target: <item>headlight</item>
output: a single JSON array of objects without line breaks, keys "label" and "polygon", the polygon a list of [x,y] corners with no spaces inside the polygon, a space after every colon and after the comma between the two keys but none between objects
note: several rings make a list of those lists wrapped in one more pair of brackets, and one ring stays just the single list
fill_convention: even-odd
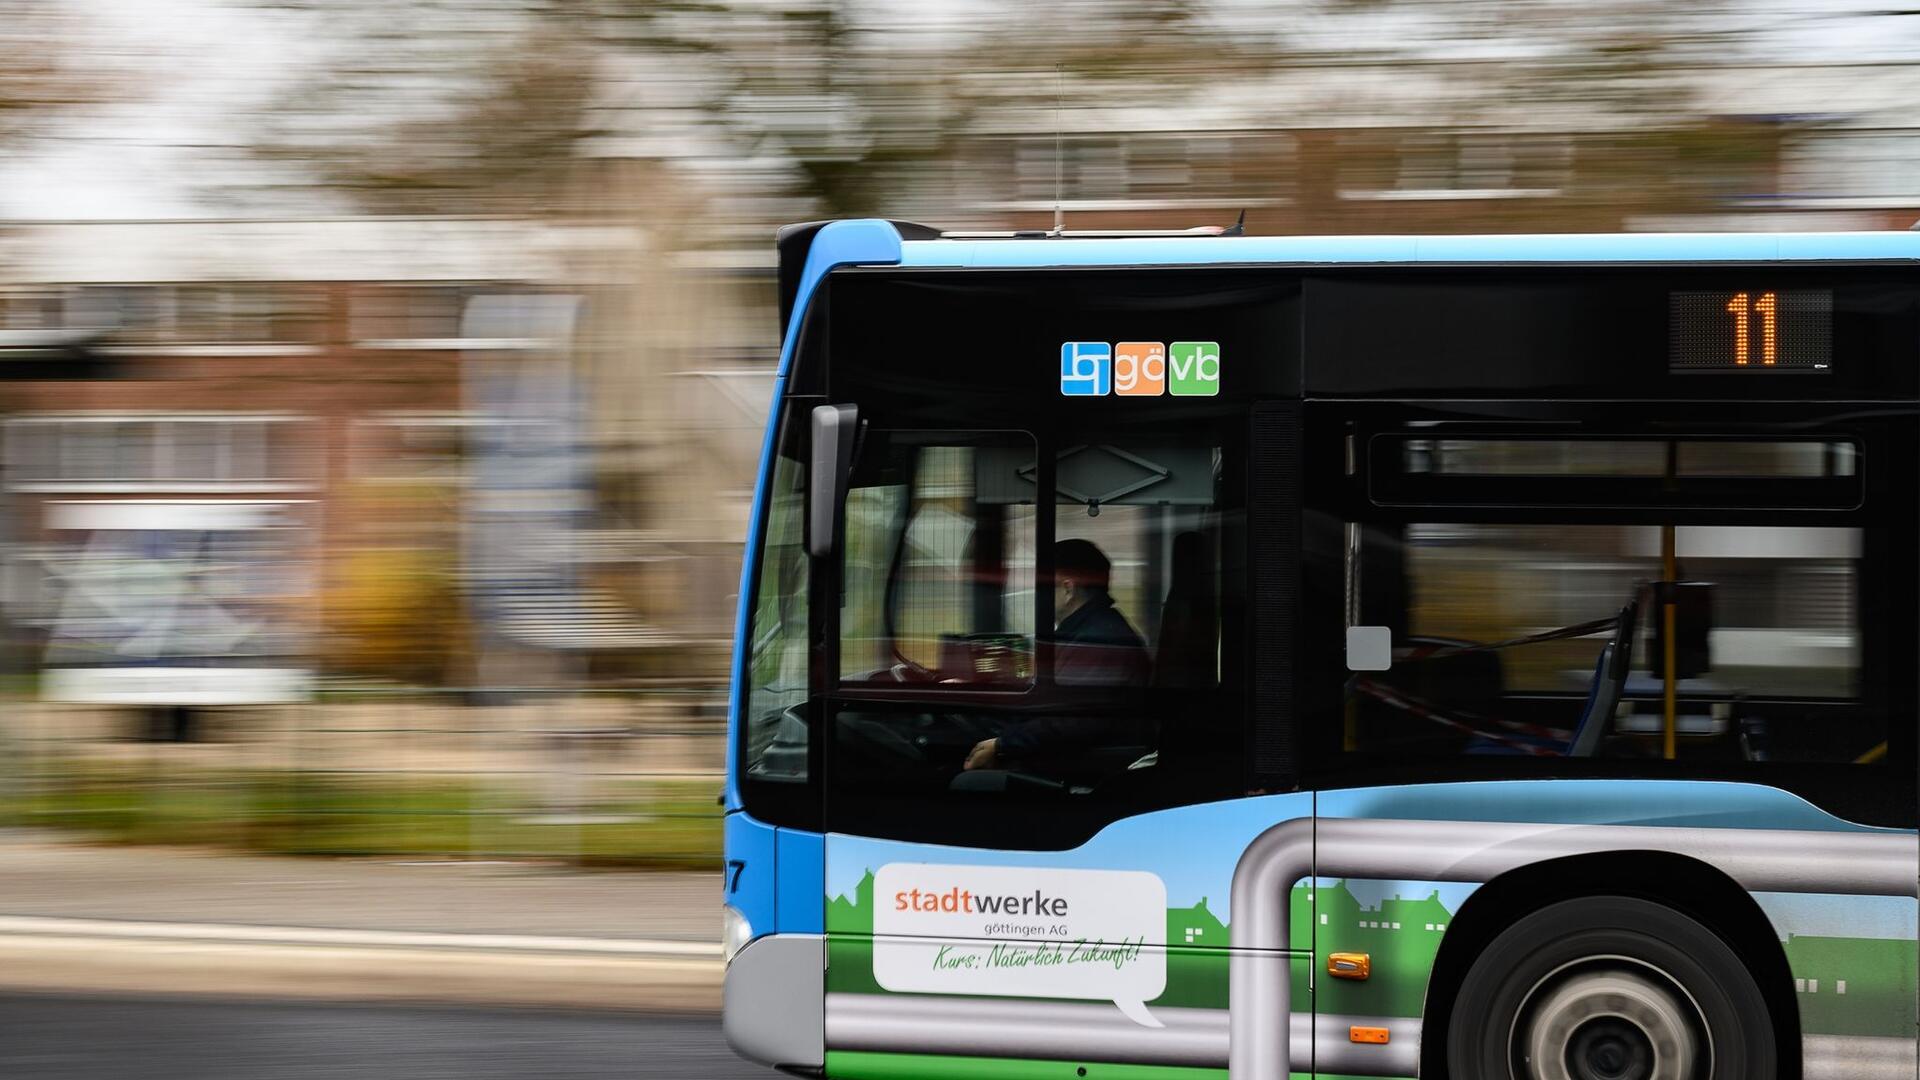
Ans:
[{"label": "headlight", "polygon": [[745,916],[732,906],[728,905],[723,907],[723,956],[725,964],[730,965],[734,957],[753,939],[753,930]]}]

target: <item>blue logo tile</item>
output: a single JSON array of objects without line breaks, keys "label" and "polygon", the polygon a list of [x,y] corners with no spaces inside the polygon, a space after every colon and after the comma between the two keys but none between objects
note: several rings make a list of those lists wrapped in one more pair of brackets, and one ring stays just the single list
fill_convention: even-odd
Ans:
[{"label": "blue logo tile", "polygon": [[1110,394],[1112,381],[1112,348],[1108,342],[1065,342],[1061,347],[1061,394],[1065,396],[1103,396]]}]

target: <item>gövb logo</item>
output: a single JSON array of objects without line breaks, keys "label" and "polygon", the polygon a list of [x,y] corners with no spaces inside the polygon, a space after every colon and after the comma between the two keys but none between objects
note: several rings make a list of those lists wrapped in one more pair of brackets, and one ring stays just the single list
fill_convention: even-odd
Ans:
[{"label": "g\u00f6vb logo", "polygon": [[1219,391],[1221,354],[1218,342],[1178,341],[1167,345],[1157,342],[1064,342],[1061,347],[1060,391],[1063,396],[1084,397],[1109,396],[1216,396]]}]

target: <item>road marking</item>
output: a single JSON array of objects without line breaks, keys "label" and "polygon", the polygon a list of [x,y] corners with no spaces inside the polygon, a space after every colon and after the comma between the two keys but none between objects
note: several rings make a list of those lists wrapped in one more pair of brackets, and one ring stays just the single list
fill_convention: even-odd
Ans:
[{"label": "road marking", "polygon": [[638,957],[688,957],[720,959],[721,945],[709,942],[536,935],[398,931],[252,925],[155,922],[0,915],[0,934],[156,940],[388,948],[425,948],[487,951],[585,953]]}]

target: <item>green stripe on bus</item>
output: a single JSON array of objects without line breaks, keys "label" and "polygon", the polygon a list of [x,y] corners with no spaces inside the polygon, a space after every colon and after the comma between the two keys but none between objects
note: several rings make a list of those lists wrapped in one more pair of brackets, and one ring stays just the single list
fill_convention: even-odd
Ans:
[{"label": "green stripe on bus", "polygon": [[[834,1080],[1226,1080],[1228,1070],[1209,1068],[1038,1060],[839,1051],[827,1052],[824,1072]],[[1364,1078],[1320,1074],[1317,1080],[1360,1080]],[[1310,1073],[1293,1073],[1293,1080],[1315,1080]]]}]

